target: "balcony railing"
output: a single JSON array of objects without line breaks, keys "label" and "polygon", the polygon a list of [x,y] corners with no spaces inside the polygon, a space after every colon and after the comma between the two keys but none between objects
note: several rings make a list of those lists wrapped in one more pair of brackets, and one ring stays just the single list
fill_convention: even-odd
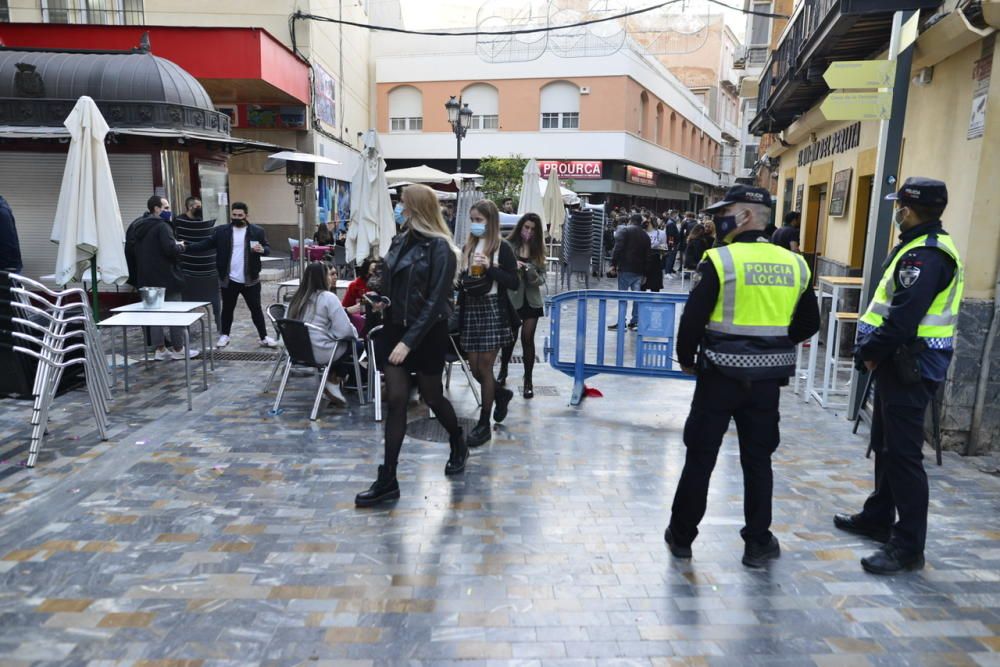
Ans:
[{"label": "balcony railing", "polygon": [[[85,0],[69,1],[61,2],[50,1],[42,4],[43,21],[47,23],[68,24],[115,25],[145,25],[144,12],[142,0],[125,0],[121,2],[89,2]],[[107,8],[110,4],[120,5],[116,8]]]}]

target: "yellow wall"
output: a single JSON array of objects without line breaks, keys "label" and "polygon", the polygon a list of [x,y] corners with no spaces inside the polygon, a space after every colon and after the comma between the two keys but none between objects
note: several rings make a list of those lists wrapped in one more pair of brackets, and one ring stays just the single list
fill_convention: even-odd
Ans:
[{"label": "yellow wall", "polygon": [[986,116],[985,137],[971,140],[966,139],[974,85],[972,75],[974,64],[981,54],[981,43],[976,43],[935,66],[932,83],[925,86],[910,85],[905,131],[905,140],[900,177],[923,176],[944,180],[948,187],[950,201],[942,220],[959,249],[966,266],[966,297],[992,299],[1000,251],[1000,223],[998,211],[1000,184],[1000,48],[993,55],[993,79]]}]

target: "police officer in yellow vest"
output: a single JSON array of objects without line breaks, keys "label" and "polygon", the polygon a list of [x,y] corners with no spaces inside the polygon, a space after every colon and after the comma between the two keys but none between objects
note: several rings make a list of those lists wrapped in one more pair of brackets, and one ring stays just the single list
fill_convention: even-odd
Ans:
[{"label": "police officer in yellow vest", "polygon": [[945,182],[927,178],[908,178],[899,191],[886,197],[897,202],[894,217],[900,232],[899,243],[892,249],[883,267],[883,275],[868,307],[860,319],[855,361],[876,375],[871,442],[875,457],[875,488],[859,514],[834,516],[834,523],[840,529],[885,543],[880,549],[860,561],[865,570],[879,575],[923,568],[928,509],[928,481],[922,462],[925,411],[949,367],[964,282],[962,263],[952,238],[943,230],[940,218],[948,202]]},{"label": "police officer in yellow vest", "polygon": [[684,433],[686,460],[673,501],[672,514],[664,537],[674,557],[692,558],[691,546],[705,512],[710,479],[724,435],[733,419],[737,428],[744,479],[745,525],[741,532],[745,545],[742,561],[747,567],[761,567],[781,554],[778,542],[771,532],[773,478],[770,457],[779,444],[779,393],[795,370],[795,344],[812,336],[819,328],[819,312],[806,261],[799,255],[768,242],[764,232],[771,217],[772,198],[767,190],[742,185],[731,188],[722,200],[705,210],[714,213],[718,239],[729,244],[708,250],[699,267],[679,325],[676,349],[682,369],[698,377]]}]

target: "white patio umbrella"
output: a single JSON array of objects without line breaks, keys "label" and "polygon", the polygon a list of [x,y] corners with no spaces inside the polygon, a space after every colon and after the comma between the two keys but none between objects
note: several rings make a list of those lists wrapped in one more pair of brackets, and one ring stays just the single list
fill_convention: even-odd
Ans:
[{"label": "white patio umbrella", "polygon": [[345,245],[346,261],[357,264],[374,253],[383,258],[388,252],[391,240],[397,232],[385,174],[385,162],[382,156],[380,143],[374,130],[369,130],[365,135],[361,161],[352,179],[350,224]]},{"label": "white patio umbrella", "polygon": [[116,191],[104,142],[109,127],[92,98],[83,95],[63,123],[72,135],[50,239],[59,245],[55,270],[55,282],[61,285],[80,280],[86,269],[90,267],[95,313],[97,313],[97,273],[104,284],[123,284],[128,276],[124,247],[124,231]]},{"label": "white patio umbrella", "polygon": [[520,195],[517,212],[520,217],[529,212],[539,215],[542,220],[543,230],[548,228],[548,222],[545,217],[542,202],[542,190],[536,185],[540,179],[540,173],[536,160],[532,157],[524,168]]},{"label": "white patio umbrella", "polygon": [[461,184],[456,203],[454,239],[458,246],[462,247],[468,239],[470,227],[470,221],[469,216],[473,205],[483,198],[478,180],[464,180]]},{"label": "white patio umbrella", "polygon": [[549,221],[548,231],[550,236],[556,241],[560,241],[562,236],[562,229],[565,217],[565,211],[562,190],[556,170],[554,169],[550,171],[543,200],[543,208],[545,212],[545,219]]},{"label": "white patio umbrella", "polygon": [[449,184],[454,183],[454,179],[452,175],[425,165],[420,166],[386,171],[385,176],[387,183],[391,186],[395,185],[401,182],[418,183]]}]

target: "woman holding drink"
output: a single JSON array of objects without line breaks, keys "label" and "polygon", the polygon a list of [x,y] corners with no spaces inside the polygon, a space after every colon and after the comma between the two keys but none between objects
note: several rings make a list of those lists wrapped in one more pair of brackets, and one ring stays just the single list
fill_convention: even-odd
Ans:
[{"label": "woman holding drink", "polygon": [[482,446],[491,439],[491,412],[496,423],[504,421],[513,392],[505,388],[497,388],[493,367],[499,350],[513,342],[511,323],[512,315],[506,291],[517,289],[519,283],[516,257],[512,247],[500,237],[499,213],[494,203],[488,200],[481,200],[473,206],[470,212],[470,234],[465,244],[462,255],[460,310],[461,317],[460,326],[462,347],[467,352],[472,373],[481,386],[482,404],[479,421],[469,434],[468,443],[470,447]]}]

